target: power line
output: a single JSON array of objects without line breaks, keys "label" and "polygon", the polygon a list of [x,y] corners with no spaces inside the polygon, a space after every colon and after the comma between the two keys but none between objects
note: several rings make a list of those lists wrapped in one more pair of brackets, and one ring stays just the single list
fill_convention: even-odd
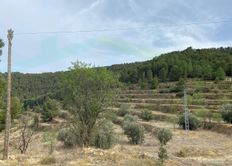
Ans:
[{"label": "power line", "polygon": [[130,31],[146,29],[154,29],[162,27],[177,27],[184,26],[201,25],[214,24],[227,23],[231,23],[232,21],[232,20],[221,20],[219,21],[200,22],[196,22],[181,24],[161,24],[144,26],[136,27],[117,28],[111,28],[113,29],[108,28],[102,29],[84,30],[79,30],[61,31],[50,31],[32,32],[27,32],[15,33],[16,36],[23,35],[35,35],[52,34],[67,34],[80,33],[84,33],[101,32],[105,32],[122,31]]}]

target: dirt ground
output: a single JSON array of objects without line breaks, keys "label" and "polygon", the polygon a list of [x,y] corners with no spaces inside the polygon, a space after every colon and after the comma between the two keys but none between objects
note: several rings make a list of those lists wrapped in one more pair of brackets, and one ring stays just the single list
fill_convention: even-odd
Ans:
[{"label": "dirt ground", "polygon": [[[158,141],[152,132],[145,131],[145,142],[141,145],[132,145],[128,143],[128,139],[123,133],[121,126],[115,124],[115,130],[118,135],[118,142],[111,150],[104,150],[92,148],[80,148],[70,149],[64,148],[60,142],[56,144],[54,153],[51,155],[48,154],[49,149],[47,145],[42,142],[42,132],[35,135],[33,141],[30,146],[27,153],[24,155],[20,155],[12,146],[11,148],[9,161],[0,160],[0,166],[25,166],[33,165],[33,166],[50,164],[51,165],[64,166],[87,165],[120,166],[126,165],[124,166],[156,165],[158,157],[159,142]],[[152,121],[150,122],[143,122],[155,127],[156,128],[169,128],[173,133],[173,139],[167,144],[167,148],[169,156],[169,159],[166,163],[167,166],[200,166],[198,165],[207,166],[232,166],[232,140],[231,136],[228,136],[214,132],[202,130],[186,132],[180,129],[175,129],[172,123]],[[1,133],[0,138],[0,144],[3,145],[3,136]],[[16,135],[16,133],[12,133],[12,135]]]}]

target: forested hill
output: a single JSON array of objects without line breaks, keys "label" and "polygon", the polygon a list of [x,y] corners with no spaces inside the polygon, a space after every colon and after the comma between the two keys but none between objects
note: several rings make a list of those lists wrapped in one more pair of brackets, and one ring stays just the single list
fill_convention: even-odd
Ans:
[{"label": "forested hill", "polygon": [[[183,77],[197,78],[201,78],[207,80],[219,79],[223,79],[225,75],[230,76],[232,75],[232,48],[227,48],[197,49],[187,48],[186,50],[173,52],[161,55],[149,61],[133,63],[126,64],[114,65],[107,67],[110,70],[119,74],[120,74],[120,80],[125,83],[136,83],[143,82],[150,83],[153,79],[158,77],[160,81],[175,81]],[[59,89],[60,77],[61,72],[54,73],[30,74],[13,73],[13,95],[21,98],[22,99],[27,99],[36,98],[42,95],[50,93],[55,93]],[[6,74],[3,75],[6,77]]]},{"label": "forested hill", "polygon": [[223,75],[232,76],[232,47],[225,48],[221,48],[215,49],[216,48],[206,49],[193,49],[190,47],[185,50],[173,52],[161,55],[149,61],[137,63],[124,64],[120,65],[115,65],[108,67],[109,69],[120,73],[121,76],[120,79],[122,82],[131,83],[137,83],[141,80],[150,80],[156,76],[162,81],[175,81],[182,77],[199,78],[206,79],[204,80],[222,79]]},{"label": "forested hill", "polygon": [[[50,93],[54,93],[58,90],[60,81],[60,76],[62,72],[51,73],[33,74],[24,74],[16,72],[17,73],[12,73],[12,90],[13,96],[16,96],[20,98],[21,99],[27,99],[36,98],[43,95]],[[7,75],[5,72],[4,74],[0,74],[3,75],[6,79]]]}]

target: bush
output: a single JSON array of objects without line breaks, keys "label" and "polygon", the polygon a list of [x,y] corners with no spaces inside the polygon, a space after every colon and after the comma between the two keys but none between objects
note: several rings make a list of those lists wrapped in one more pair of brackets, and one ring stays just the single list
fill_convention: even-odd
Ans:
[{"label": "bush", "polygon": [[124,132],[127,136],[129,140],[132,144],[140,144],[144,142],[144,128],[143,126],[139,124],[134,122],[130,122],[123,126]]},{"label": "bush", "polygon": [[140,115],[141,119],[146,120],[144,121],[148,121],[152,120],[153,117],[152,112],[153,111],[147,110],[143,110],[141,114]]},{"label": "bush", "polygon": [[137,115],[132,115],[128,114],[124,117],[123,122],[123,126],[124,126],[129,123],[133,123],[132,122],[136,123],[138,120],[139,119]]},{"label": "bush", "polygon": [[68,120],[70,117],[70,113],[67,111],[63,111],[65,110],[61,111],[58,113],[58,116],[63,119]]},{"label": "bush", "polygon": [[224,105],[221,111],[221,115],[224,121],[228,123],[232,123],[232,104],[226,104],[228,105]]},{"label": "bush", "polygon": [[170,89],[170,92],[176,93],[181,92],[183,92],[184,89],[186,84],[186,80],[182,78],[180,78],[178,82],[177,82],[175,86]]},{"label": "bush", "polygon": [[124,116],[129,113],[130,106],[127,104],[122,104],[119,109],[117,113],[118,116]]},{"label": "bush", "polygon": [[159,85],[159,81],[158,77],[154,77],[151,82],[151,89],[157,89],[158,85]]},{"label": "bush", "polygon": [[158,155],[159,159],[161,162],[162,163],[169,158],[168,157],[168,156],[166,148],[161,144],[161,146],[160,146]]},{"label": "bush", "polygon": [[56,163],[56,161],[55,157],[51,156],[49,156],[44,158],[40,161],[41,166],[42,165],[51,165]]},{"label": "bush", "polygon": [[58,110],[57,106],[57,102],[55,100],[51,99],[48,96],[45,100],[45,102],[43,106],[43,110],[41,116],[42,120],[45,122],[49,122],[53,120],[53,119],[57,114]]},{"label": "bush", "polygon": [[161,144],[166,145],[168,141],[170,141],[172,138],[172,134],[170,130],[168,129],[160,129],[157,134],[157,137]]},{"label": "bush", "polygon": [[116,136],[113,130],[113,126],[112,122],[105,120],[99,121],[96,127],[96,131],[94,132],[92,137],[91,144],[97,148],[108,149],[112,147],[116,142]]},{"label": "bush", "polygon": [[[191,114],[189,114],[189,129],[192,130],[196,130],[199,126],[200,122],[199,121],[196,117]],[[180,127],[181,126],[184,130],[185,128],[185,118],[184,114],[180,116],[179,119],[178,123]]]},{"label": "bush", "polygon": [[59,142],[60,141],[63,142],[65,147],[72,148],[70,147],[79,146],[83,144],[81,143],[79,133],[75,132],[77,131],[73,132],[75,131],[71,129],[62,129],[58,134],[57,138]]}]

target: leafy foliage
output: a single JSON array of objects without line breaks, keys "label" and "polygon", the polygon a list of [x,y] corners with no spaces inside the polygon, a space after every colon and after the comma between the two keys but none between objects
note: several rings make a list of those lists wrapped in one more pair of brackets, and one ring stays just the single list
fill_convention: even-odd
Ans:
[{"label": "leafy foliage", "polygon": [[143,110],[140,115],[140,116],[143,120],[148,121],[152,120],[153,117],[152,112],[153,111],[147,110]]},{"label": "leafy foliage", "polygon": [[224,121],[228,123],[232,123],[232,104],[226,104],[228,105],[224,105],[221,111],[221,114]]},{"label": "leafy foliage", "polygon": [[103,120],[99,121],[95,128],[96,128],[96,131],[94,132],[92,138],[91,136],[92,142],[91,140],[92,145],[96,147],[97,148],[108,149],[112,147],[116,142],[116,136],[113,130],[113,126],[112,122],[111,122],[107,120]]},{"label": "leafy foliage", "polygon": [[120,116],[126,116],[124,115],[129,114],[129,112],[130,106],[127,104],[122,104],[117,112],[117,115]]},{"label": "leafy foliage", "polygon": [[51,99],[48,97],[47,97],[43,106],[43,110],[41,114],[41,117],[44,122],[48,122],[52,121],[52,120],[57,114],[58,110],[57,106],[57,102],[55,100]]},{"label": "leafy foliage", "polygon": [[[127,114],[126,116],[125,114],[122,125],[124,132],[127,136],[129,140],[132,144],[139,144],[143,142],[144,137],[143,135],[144,131],[143,126],[141,126],[137,123],[139,118],[137,117],[139,116],[135,115]],[[139,143],[136,143],[137,142]]]},{"label": "leafy foliage", "polygon": [[158,156],[161,163],[161,164],[165,162],[164,161],[168,159],[168,156],[167,151],[164,145],[160,144],[162,145],[160,146]]},{"label": "leafy foliage", "polygon": [[81,146],[82,144],[82,143],[80,139],[80,135],[79,131],[75,130],[75,132],[73,129],[69,128],[65,128],[65,129],[60,130],[57,136],[57,140],[63,142],[64,146],[69,148],[77,146]]},{"label": "leafy foliage", "polygon": [[151,75],[145,73],[152,73],[153,77],[157,75],[161,81],[176,81],[182,78],[201,78],[207,80],[212,80],[217,77],[224,78],[224,74],[228,76],[232,76],[231,70],[232,62],[232,50],[230,47],[226,48],[221,48],[215,49],[217,48],[205,49],[193,49],[190,47],[185,50],[181,51],[177,51],[165,54],[164,54],[149,61],[118,65],[114,65],[109,67],[110,70],[120,73],[120,81],[128,83],[138,83],[140,79],[144,81],[146,80],[149,82]]},{"label": "leafy foliage", "polygon": [[132,144],[140,144],[144,142],[144,127],[141,125],[135,122],[130,122],[128,123],[124,123],[123,130],[124,128],[124,132],[127,136],[129,140]]},{"label": "leafy foliage", "polygon": [[85,146],[89,146],[91,134],[96,122],[100,115],[99,114],[108,110],[104,109],[111,105],[111,103],[115,96],[115,89],[118,85],[117,77],[110,72],[103,68],[92,68],[88,65],[84,64],[80,62],[76,62],[70,70],[70,71],[64,74],[62,78],[62,85],[63,89],[64,103],[70,106],[70,111],[72,118],[71,122],[73,126],[79,130],[81,140]]},{"label": "leafy foliage", "polygon": [[[192,130],[196,130],[199,126],[200,122],[199,121],[194,115],[190,114],[189,115],[189,129]],[[183,113],[179,118],[179,122],[178,120],[179,126],[181,126],[184,130],[185,128],[185,117]]]},{"label": "leafy foliage", "polygon": [[165,128],[161,129],[160,129],[157,134],[157,137],[161,144],[166,145],[168,141],[170,141],[172,138],[172,134],[170,130],[168,129],[163,129]]}]

